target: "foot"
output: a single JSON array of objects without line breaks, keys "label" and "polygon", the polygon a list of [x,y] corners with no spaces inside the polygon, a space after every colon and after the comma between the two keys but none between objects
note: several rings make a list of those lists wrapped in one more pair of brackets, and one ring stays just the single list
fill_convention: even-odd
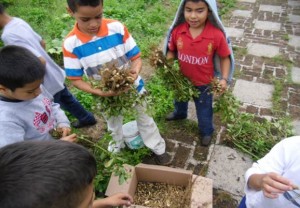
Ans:
[{"label": "foot", "polygon": [[79,128],[88,127],[96,124],[98,122],[95,120],[91,122],[87,123],[79,122],[81,121],[77,120],[73,122],[72,121],[71,126],[75,128]]},{"label": "foot", "polygon": [[166,120],[168,121],[177,120],[182,120],[187,118],[187,116],[178,116],[173,112],[171,113],[166,116]]},{"label": "foot", "polygon": [[121,149],[125,147],[125,145],[123,141],[121,142],[110,141],[108,147],[108,151],[114,153],[118,153],[122,150]]},{"label": "foot", "polygon": [[212,138],[212,136],[208,135],[210,136],[205,136],[201,137],[201,144],[202,146],[206,146],[210,145]]},{"label": "foot", "polygon": [[165,166],[171,164],[171,156],[167,153],[166,152],[161,155],[156,155],[155,157],[155,161],[157,165],[163,165]]}]

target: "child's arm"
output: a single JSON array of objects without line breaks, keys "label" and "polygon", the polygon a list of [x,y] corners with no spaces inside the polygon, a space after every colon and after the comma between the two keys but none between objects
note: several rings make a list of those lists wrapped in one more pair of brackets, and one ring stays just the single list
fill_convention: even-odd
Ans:
[{"label": "child's arm", "polygon": [[64,136],[61,138],[59,139],[61,140],[71,142],[75,142],[76,140],[77,135],[74,133],[69,135]]},{"label": "child's arm", "polygon": [[110,96],[114,96],[118,94],[117,93],[108,91],[108,92],[101,91],[100,89],[91,88],[93,87],[88,83],[80,79],[77,80],[72,80],[72,84],[77,88],[81,90],[92,94],[98,96],[106,97]]},{"label": "child's arm", "polygon": [[141,70],[142,66],[142,59],[139,57],[137,58],[136,59],[132,61],[131,66],[130,74],[134,79],[135,80],[136,80]]},{"label": "child's arm", "polygon": [[220,84],[223,90],[225,90],[227,88],[228,80],[230,69],[230,60],[229,56],[225,57],[220,57],[220,61],[221,71],[222,76],[220,80]]},{"label": "child's arm", "polygon": [[175,57],[175,53],[172,51],[168,50],[167,54],[166,55],[166,59],[169,60],[173,60],[177,57]]},{"label": "child's arm", "polygon": [[122,193],[118,193],[116,194],[111,196],[104,199],[99,199],[95,200],[93,204],[93,208],[102,208],[116,206],[121,206],[126,205],[124,206],[129,206],[133,203],[133,199],[132,198],[129,194]]}]

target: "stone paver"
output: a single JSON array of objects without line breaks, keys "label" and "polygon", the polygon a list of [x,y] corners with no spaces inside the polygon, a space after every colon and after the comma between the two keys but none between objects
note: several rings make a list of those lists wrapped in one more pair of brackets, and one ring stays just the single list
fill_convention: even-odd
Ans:
[{"label": "stone paver", "polygon": [[298,36],[290,35],[289,38],[290,38],[288,44],[291,46],[296,47],[300,47],[300,36]]},{"label": "stone paver", "polygon": [[189,119],[197,122],[197,118],[195,105],[193,101],[190,101],[188,104],[188,116],[187,118]]},{"label": "stone paver", "polygon": [[256,56],[267,57],[271,58],[276,56],[280,54],[279,51],[279,47],[275,46],[262,44],[256,43],[251,43],[247,44],[247,49],[249,54]]},{"label": "stone paver", "polygon": [[207,174],[207,177],[213,179],[213,184],[215,188],[219,188],[233,194],[235,199],[240,200],[244,194],[243,190],[245,182],[244,178],[244,174],[248,168],[252,166],[252,161],[249,156],[241,153],[231,148],[224,146],[220,145],[216,145],[212,147],[214,149],[210,159],[209,166]]},{"label": "stone paver", "polygon": [[227,34],[229,37],[242,38],[244,34],[244,29],[231,28],[227,27],[226,26],[225,30]]},{"label": "stone paver", "polygon": [[253,3],[257,2],[255,1],[257,0],[237,0],[240,2]]},{"label": "stone paver", "polygon": [[280,6],[264,5],[261,4],[259,8],[259,11],[266,11],[280,13],[282,12],[282,7]]},{"label": "stone paver", "polygon": [[244,17],[248,18],[246,17],[251,17],[251,11],[243,10],[237,10],[233,11],[232,15],[235,16]]},{"label": "stone paver", "polygon": [[300,16],[299,15],[295,15],[289,14],[288,17],[289,15],[289,20],[293,23],[300,23]]},{"label": "stone paver", "polygon": [[240,80],[240,79],[236,81],[233,91],[233,93],[241,102],[251,104],[257,106],[268,108],[272,108],[272,100],[271,102],[272,97],[272,93],[274,89],[274,87],[275,86],[266,84],[251,82],[244,80]]},{"label": "stone paver", "polygon": [[288,5],[292,7],[300,7],[300,1],[299,0],[295,0],[293,1],[288,1]]},{"label": "stone paver", "polygon": [[279,31],[281,27],[281,24],[279,23],[267,21],[256,21],[254,26],[256,29],[269,30],[275,31]]},{"label": "stone paver", "polygon": [[293,122],[294,130],[295,135],[300,135],[300,120],[297,120]]},{"label": "stone paver", "polygon": [[292,70],[292,81],[296,83],[300,84],[300,68],[296,67],[293,67]]}]

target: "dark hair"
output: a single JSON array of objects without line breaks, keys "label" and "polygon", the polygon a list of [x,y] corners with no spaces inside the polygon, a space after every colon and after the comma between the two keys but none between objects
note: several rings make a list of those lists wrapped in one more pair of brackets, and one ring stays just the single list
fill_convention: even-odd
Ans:
[{"label": "dark hair", "polygon": [[67,0],[68,6],[71,10],[72,12],[76,12],[77,11],[77,7],[80,6],[89,6],[96,7],[100,5],[103,5],[103,1],[105,0]]},{"label": "dark hair", "polygon": [[9,89],[13,91],[17,88],[21,88],[25,85],[33,82],[39,80],[43,79],[45,72],[45,67],[39,59],[31,52],[27,49],[23,47],[10,45],[3,47],[0,51],[0,84]]},{"label": "dark hair", "polygon": [[84,192],[93,181],[96,174],[96,162],[94,156],[85,148],[77,144],[59,140],[50,140],[48,141],[24,141],[8,145],[0,149],[0,202],[1,208],[72,208],[77,207],[85,198]]}]

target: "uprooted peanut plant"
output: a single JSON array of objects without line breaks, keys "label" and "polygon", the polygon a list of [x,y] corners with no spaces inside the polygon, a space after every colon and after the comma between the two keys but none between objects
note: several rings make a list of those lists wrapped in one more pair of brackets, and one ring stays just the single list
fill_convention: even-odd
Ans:
[{"label": "uprooted peanut plant", "polygon": [[102,78],[99,80],[95,80],[91,81],[92,86],[95,88],[105,92],[113,92],[117,94],[114,96],[102,97],[98,96],[96,97],[97,107],[105,116],[109,117],[123,115],[130,113],[132,114],[136,113],[132,110],[134,105],[138,104],[142,104],[143,102],[147,102],[146,94],[140,95],[136,89],[136,87],[134,84],[134,78],[130,74],[130,68],[125,65],[121,67],[117,67],[117,64],[112,64],[104,67],[104,69],[100,70],[99,74]]}]

